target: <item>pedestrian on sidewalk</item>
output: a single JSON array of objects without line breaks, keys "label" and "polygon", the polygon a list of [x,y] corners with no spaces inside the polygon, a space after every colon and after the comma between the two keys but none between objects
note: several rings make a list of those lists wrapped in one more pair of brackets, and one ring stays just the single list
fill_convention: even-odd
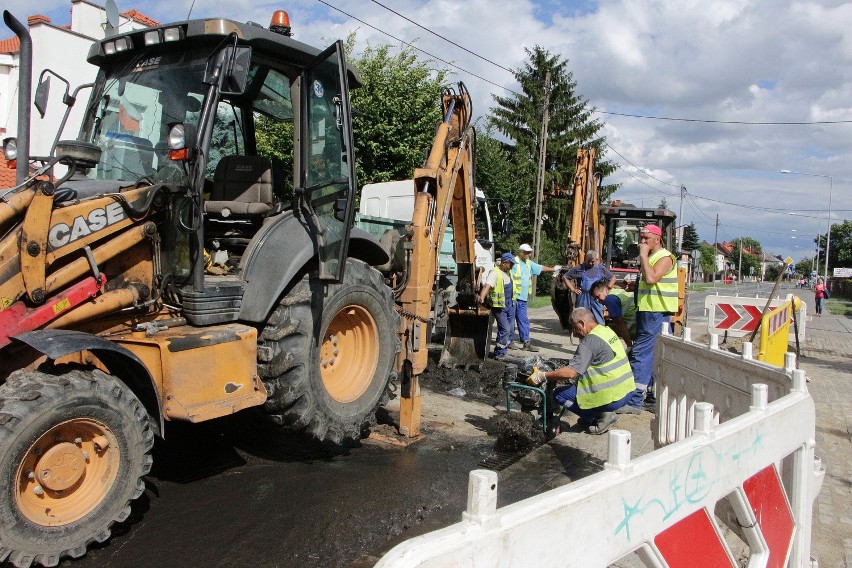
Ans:
[{"label": "pedestrian on sidewalk", "polygon": [[532,276],[537,276],[544,272],[552,272],[557,271],[562,267],[558,265],[553,267],[539,264],[530,260],[533,249],[528,243],[520,245],[518,255],[514,257],[514,265],[512,271],[512,278],[514,283],[515,309],[515,318],[520,344],[514,341],[515,335],[515,326],[513,325],[510,331],[510,349],[521,349],[532,352],[538,352],[538,348],[532,345],[530,335],[530,323],[528,313],[528,300],[532,282]]},{"label": "pedestrian on sidewalk", "polygon": [[535,371],[526,380],[527,384],[543,388],[547,381],[570,381],[572,385],[556,387],[552,394],[558,403],[578,416],[580,423],[587,425],[589,434],[604,434],[618,419],[615,411],[627,404],[635,389],[633,375],[626,353],[618,336],[610,328],[598,324],[590,310],[583,308],[575,308],[570,315],[571,328],[582,338],[573,357],[567,366],[549,371]]},{"label": "pedestrian on sidewalk", "polygon": [[641,266],[637,297],[637,328],[636,335],[630,355],[630,361],[636,384],[636,390],[630,402],[630,410],[633,414],[644,407],[649,408],[656,402],[653,391],[653,361],[655,341],[662,331],[662,325],[669,323],[671,315],[678,311],[678,282],[676,257],[663,247],[662,231],[658,225],[644,225],[640,232],[639,257]]},{"label": "pedestrian on sidewalk", "polygon": [[827,287],[825,286],[823,278],[819,277],[815,286],[814,285],[815,301],[815,308],[817,315],[821,317],[822,313],[823,304],[823,300],[829,297],[829,293]]},{"label": "pedestrian on sidewalk", "polygon": [[609,288],[606,281],[600,280],[592,285],[591,292],[596,301],[604,306],[605,310],[604,316],[606,325],[614,331],[624,342],[628,351],[633,345],[632,335],[635,330],[635,317],[636,311],[634,295],[620,288]]},{"label": "pedestrian on sidewalk", "polygon": [[570,269],[562,276],[567,288],[577,295],[575,306],[589,309],[593,314],[597,322],[602,325],[605,323],[603,315],[603,306],[594,299],[591,294],[591,288],[594,283],[600,280],[605,280],[610,289],[614,286],[616,278],[606,267],[600,264],[600,257],[597,251],[591,250],[586,252],[584,262]]},{"label": "pedestrian on sidewalk", "polygon": [[497,335],[493,354],[494,359],[501,361],[505,358],[509,342],[509,337],[514,316],[514,288],[511,270],[514,263],[514,256],[506,251],[500,258],[496,268],[490,271],[486,277],[486,281],[480,292],[480,301],[491,309],[497,324]]}]

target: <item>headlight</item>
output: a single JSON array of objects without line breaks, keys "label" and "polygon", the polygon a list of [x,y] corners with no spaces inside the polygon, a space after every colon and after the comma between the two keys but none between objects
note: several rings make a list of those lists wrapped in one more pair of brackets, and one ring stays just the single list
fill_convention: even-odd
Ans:
[{"label": "headlight", "polygon": [[168,141],[169,149],[176,150],[184,149],[186,146],[186,131],[184,123],[177,123],[171,126],[168,137]]},{"label": "headlight", "polygon": [[16,138],[7,138],[3,140],[3,148],[4,156],[8,162],[17,159],[17,142]]}]

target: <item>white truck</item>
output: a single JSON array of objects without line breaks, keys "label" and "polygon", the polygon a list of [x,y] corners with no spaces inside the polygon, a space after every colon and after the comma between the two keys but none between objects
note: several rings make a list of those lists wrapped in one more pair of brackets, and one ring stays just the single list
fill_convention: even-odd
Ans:
[{"label": "white truck", "polygon": [[[363,186],[355,225],[377,237],[390,254],[392,259],[388,266],[377,267],[387,275],[395,272],[394,257],[399,258],[397,244],[405,233],[406,225],[411,222],[414,206],[414,180],[405,180],[368,184]],[[447,308],[455,303],[456,263],[453,257],[453,227],[447,225],[438,264],[439,276],[436,280],[436,288],[433,299],[430,333],[430,341],[441,341],[441,336],[446,326]],[[495,244],[489,200],[481,190],[476,189],[475,225],[477,238],[475,242],[476,267],[486,273],[493,268],[495,260]],[[508,217],[505,213],[506,202],[497,200],[503,234],[508,234]]]},{"label": "white truck", "polygon": [[[355,225],[380,238],[388,229],[395,229],[400,235],[404,234],[405,225],[410,222],[413,213],[414,201],[414,182],[410,179],[406,180],[366,184],[362,189],[359,209]],[[477,203],[476,214],[477,239],[475,244],[476,256],[476,266],[488,271],[494,264],[495,256],[491,214],[487,198],[481,190],[475,189]],[[452,226],[447,226],[439,263],[441,274],[450,277],[455,274],[456,266],[453,256]]]}]

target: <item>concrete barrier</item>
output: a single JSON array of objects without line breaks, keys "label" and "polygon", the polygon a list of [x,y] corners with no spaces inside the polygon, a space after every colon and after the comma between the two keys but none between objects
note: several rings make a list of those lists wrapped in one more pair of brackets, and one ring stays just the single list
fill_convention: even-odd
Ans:
[{"label": "concrete barrier", "polygon": [[[502,508],[497,508],[498,475],[486,469],[470,473],[467,510],[458,524],[401,543],[380,560],[376,568],[453,567],[605,567],[632,553],[646,566],[674,568],[696,566],[738,566],[721,527],[736,533],[747,546],[748,566],[815,567],[810,558],[811,510],[824,474],[820,462],[814,458],[815,412],[803,371],[773,367],[684,340],[663,335],[659,340],[655,373],[672,361],[678,364],[657,377],[658,401],[665,397],[667,410],[659,418],[667,425],[673,420],[672,434],[666,427],[661,447],[634,460],[630,456],[630,432],[610,431],[608,457],[604,471]],[[706,401],[696,402],[703,397],[721,402],[721,409]],[[697,355],[707,366],[688,362]]]}]

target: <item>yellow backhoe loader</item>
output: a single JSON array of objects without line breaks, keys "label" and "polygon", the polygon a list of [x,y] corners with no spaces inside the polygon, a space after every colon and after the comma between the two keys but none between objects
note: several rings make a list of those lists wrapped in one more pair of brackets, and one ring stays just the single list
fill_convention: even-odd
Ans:
[{"label": "yellow backhoe loader", "polygon": [[[81,557],[91,543],[109,539],[111,525],[128,517],[131,501],[142,494],[155,435],[163,435],[165,421],[200,422],[262,405],[276,423],[334,443],[359,438],[391,391],[391,381],[401,381],[404,434],[419,434],[419,375],[426,366],[426,325],[444,228],[451,217],[459,268],[458,300],[450,321],[460,320],[466,335],[448,343],[447,357],[469,365],[483,356],[488,313],[475,302],[479,276],[474,266],[472,217],[474,205],[469,95],[462,86],[443,95],[444,118],[425,166],[415,172],[416,207],[408,238],[404,240],[405,279],[391,287],[374,267],[388,263],[389,255],[375,238],[353,226],[356,185],[349,89],[359,84],[358,72],[346,65],[341,41],[322,51],[292,39],[287,13],[276,12],[269,28],[218,18],[190,20],[120,33],[112,21],[106,38],[92,45],[87,60],[99,68],[78,139],[57,141],[47,156],[29,156],[30,90],[20,92],[19,138],[4,140],[4,154],[16,167],[16,186],[0,192],[0,523],[0,558],[18,566],[54,566],[65,557]],[[292,166],[258,151],[257,129],[262,121],[292,126]],[[6,12],[3,20],[22,39],[21,82],[29,84],[32,69],[27,28]],[[35,94],[36,108],[43,114],[50,78],[43,73]],[[64,96],[69,109],[75,97]]]}]

